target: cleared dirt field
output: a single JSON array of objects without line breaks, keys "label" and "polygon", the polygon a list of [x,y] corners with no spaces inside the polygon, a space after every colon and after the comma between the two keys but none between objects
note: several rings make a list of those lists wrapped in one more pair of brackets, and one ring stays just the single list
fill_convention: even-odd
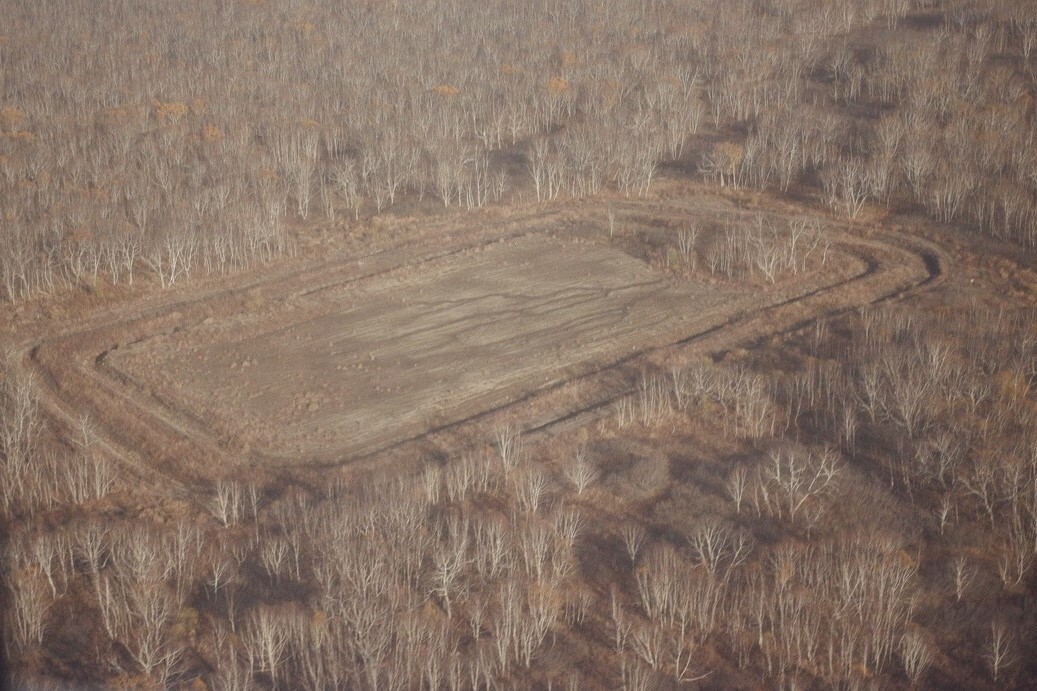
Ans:
[{"label": "cleared dirt field", "polygon": [[473,409],[489,409],[653,343],[667,342],[714,324],[747,292],[729,287],[678,286],[643,262],[612,248],[527,236],[421,265],[403,276],[389,275],[338,285],[292,301],[273,314],[237,315],[153,336],[111,352],[106,362],[141,388],[163,392],[197,417],[206,419],[227,438],[268,456],[305,459],[355,455],[463,417]]},{"label": "cleared dirt field", "polygon": [[[532,433],[593,422],[635,389],[643,371],[710,355],[818,318],[904,294],[939,275],[939,261],[916,241],[825,221],[828,262],[775,282],[719,279],[701,268],[691,275],[663,269],[677,231],[689,223],[743,226],[758,215],[715,197],[684,197],[614,202],[613,210],[622,230],[610,239],[601,206],[580,203],[512,210],[504,215],[398,222],[318,260],[311,255],[258,273],[135,298],[17,328],[31,337],[18,343],[25,367],[38,378],[47,408],[73,431],[86,416],[109,452],[150,483],[183,497],[244,465],[271,470],[348,462],[380,463],[413,445],[429,450],[461,447],[506,421]],[[802,213],[794,207],[769,213],[767,221],[780,224]]]}]

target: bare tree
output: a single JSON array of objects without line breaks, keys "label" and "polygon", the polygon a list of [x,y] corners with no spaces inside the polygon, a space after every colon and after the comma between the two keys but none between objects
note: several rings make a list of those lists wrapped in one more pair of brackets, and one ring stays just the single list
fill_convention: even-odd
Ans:
[{"label": "bare tree", "polygon": [[952,572],[954,581],[956,601],[961,601],[966,591],[975,578],[976,574],[975,568],[969,563],[967,557],[960,555],[952,562]]},{"label": "bare tree", "polygon": [[548,568],[553,549],[552,536],[548,528],[538,523],[530,522],[523,527],[518,537],[520,552],[527,576],[538,581],[543,579]]},{"label": "bare tree", "polygon": [[206,585],[211,589],[213,598],[219,595],[220,590],[233,580],[236,570],[235,562],[220,550],[215,550],[210,557],[210,563],[208,575],[206,578]]},{"label": "bare tree", "polygon": [[539,470],[528,470],[516,483],[515,496],[520,507],[528,513],[535,513],[540,505],[547,488],[547,482],[545,477]]},{"label": "bare tree", "polygon": [[740,514],[743,501],[749,488],[749,478],[748,474],[743,466],[737,466],[729,473],[726,486],[729,495],[735,504],[736,514]]},{"label": "bare tree", "polygon": [[912,684],[917,684],[928,668],[932,661],[933,656],[931,642],[919,629],[911,628],[901,637],[901,658],[908,678]]},{"label": "bare tree", "polygon": [[671,413],[671,401],[663,378],[643,371],[637,391],[640,414],[640,422],[647,427],[652,427],[658,424]]},{"label": "bare tree", "polygon": [[123,640],[128,646],[134,659],[145,675],[155,678],[160,685],[165,685],[182,657],[184,650],[182,643],[175,639],[172,629],[179,607],[169,592],[164,588],[151,585],[131,586],[131,612],[136,623],[131,631],[124,632]]},{"label": "bare tree", "polygon": [[663,627],[649,621],[636,623],[631,636],[631,646],[634,652],[650,667],[655,670],[659,670],[665,662],[664,652],[665,634]]},{"label": "bare tree", "polygon": [[476,570],[483,579],[496,579],[506,570],[511,555],[509,537],[503,524],[497,521],[480,521],[475,524],[475,538],[477,547],[474,556]]},{"label": "bare tree", "polygon": [[459,580],[468,561],[465,549],[465,543],[459,541],[448,547],[437,551],[433,554],[434,566],[431,576],[432,582],[430,592],[442,601],[444,609],[448,617],[452,617],[452,598],[459,587]]},{"label": "bare tree", "polygon": [[646,536],[644,528],[639,523],[629,522],[625,522],[621,528],[621,533],[627,553],[632,565],[636,564],[637,556],[645,542]]},{"label": "bare tree", "polygon": [[215,646],[217,665],[208,683],[214,688],[230,691],[246,691],[254,687],[253,671],[250,664],[245,661],[225,629],[218,629],[218,641]]},{"label": "bare tree", "polygon": [[529,153],[528,168],[534,184],[534,188],[538,202],[549,198],[548,185],[550,151],[548,141],[542,138],[535,140]]},{"label": "bare tree", "polygon": [[586,448],[580,447],[576,451],[570,464],[567,465],[565,469],[566,476],[575,488],[578,495],[581,494],[597,480],[599,474],[597,469],[587,458]]},{"label": "bare tree", "polygon": [[572,550],[580,533],[584,526],[583,520],[581,516],[577,511],[569,509],[563,509],[555,512],[552,518],[552,524],[559,540],[566,550]]},{"label": "bare tree", "polygon": [[266,536],[258,540],[260,562],[268,575],[275,583],[280,582],[289,553],[289,543],[287,539],[281,536]]},{"label": "bare tree", "polygon": [[426,502],[430,505],[438,504],[442,485],[442,471],[440,467],[436,466],[427,466],[424,471],[421,480]]},{"label": "bare tree", "polygon": [[7,584],[11,597],[7,601],[10,605],[5,618],[7,620],[5,628],[10,635],[10,640],[17,651],[26,653],[32,648],[42,643],[45,631],[45,618],[52,604],[52,599],[45,586],[35,574],[25,571],[19,571],[9,574]]},{"label": "bare tree", "polygon": [[520,461],[522,454],[521,436],[515,429],[510,426],[504,426],[499,428],[495,432],[495,440],[500,459],[506,471],[510,471],[514,469]]},{"label": "bare tree", "polygon": [[616,653],[622,654],[626,648],[630,632],[632,628],[632,623],[627,614],[624,610],[619,600],[615,588],[610,593],[611,610],[610,610],[613,633],[614,649]]},{"label": "bare tree", "polygon": [[0,385],[0,452],[0,472],[2,476],[2,494],[5,512],[11,511],[20,501],[30,493],[29,481],[35,456],[35,448],[43,428],[39,413],[34,382],[31,377],[14,375],[6,378]]},{"label": "bare tree", "polygon": [[277,673],[283,660],[289,633],[286,621],[282,613],[268,606],[262,605],[250,612],[246,622],[244,637],[245,648],[249,658],[251,667],[268,673],[275,684],[277,683]]},{"label": "bare tree", "polygon": [[66,461],[63,467],[65,484],[68,495],[74,502],[79,504],[98,499],[107,495],[115,483],[115,472],[110,462],[97,451],[89,450],[76,454]]},{"label": "bare tree", "polygon": [[460,503],[464,501],[475,481],[475,466],[463,458],[460,462],[454,463],[447,467],[445,474],[445,483],[448,501]]},{"label": "bare tree", "polygon": [[697,559],[711,575],[727,578],[731,571],[746,561],[753,546],[753,540],[747,532],[723,523],[714,517],[709,517],[702,522],[688,538],[692,549]]},{"label": "bare tree", "polygon": [[1008,667],[1012,665],[1014,661],[1012,639],[1007,626],[1000,622],[994,622],[991,626],[991,633],[987,655],[987,659],[990,665],[992,676],[995,682],[999,681]]},{"label": "bare tree", "polygon": [[823,507],[818,501],[832,490],[840,469],[838,456],[830,450],[824,450],[819,453],[806,453],[801,450],[790,448],[771,452],[769,463],[761,469],[754,484],[753,500],[758,512],[766,510],[778,517],[793,521],[802,516],[806,516],[810,524],[817,520]]},{"label": "bare tree", "polygon": [[1035,537],[1020,520],[1010,520],[1005,537],[1005,541],[998,559],[998,572],[1006,588],[1019,586],[1027,575],[1035,556]]},{"label": "bare tree", "polygon": [[[36,535],[30,538],[30,551],[36,566],[45,578],[50,588],[52,597],[57,598],[64,595],[68,585],[68,578],[69,572],[74,565],[72,561],[73,551],[71,543],[64,534],[51,532]],[[61,592],[59,593],[59,579]]]},{"label": "bare tree", "polygon": [[840,162],[834,170],[830,171],[824,182],[827,204],[834,209],[841,209],[849,218],[854,219],[858,216],[868,198],[871,186],[868,174],[869,170],[859,161],[855,159],[847,159]]},{"label": "bare tree", "polygon": [[211,509],[214,515],[225,527],[239,520],[243,507],[243,498],[241,487],[236,483],[222,480],[217,482],[215,489],[215,494],[211,501]]},{"label": "bare tree", "polygon": [[696,246],[700,228],[696,223],[689,226],[682,228],[678,231],[678,248],[685,266],[690,270],[694,271],[697,263]]}]

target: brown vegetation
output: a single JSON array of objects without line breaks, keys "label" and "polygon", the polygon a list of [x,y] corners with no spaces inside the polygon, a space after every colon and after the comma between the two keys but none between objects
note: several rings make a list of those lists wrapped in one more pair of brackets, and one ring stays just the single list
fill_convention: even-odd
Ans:
[{"label": "brown vegetation", "polygon": [[1031,688],[1037,678],[1037,326],[1037,277],[1028,268],[1037,238],[1037,27],[1031,2],[960,0],[560,0],[556,2],[92,2],[89,11],[62,3],[0,0],[0,348],[0,658],[14,687],[215,688]]}]

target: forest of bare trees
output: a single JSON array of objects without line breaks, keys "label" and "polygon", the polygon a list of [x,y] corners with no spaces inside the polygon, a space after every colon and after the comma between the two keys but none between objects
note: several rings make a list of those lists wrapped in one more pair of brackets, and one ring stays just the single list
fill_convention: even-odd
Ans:
[{"label": "forest of bare trees", "polygon": [[[42,409],[39,382],[8,358],[0,366],[0,595],[3,655],[21,687],[251,688],[1029,688],[1037,677],[1037,328],[1034,311],[963,302],[939,310],[896,302],[838,314],[711,360],[647,365],[591,426],[553,440],[502,424],[474,446],[422,460],[419,471],[372,473],[368,481],[259,479],[232,468],[212,484],[177,487],[168,506],[126,476],[88,416],[57,422]],[[858,224],[893,214],[983,235],[1026,257],[1037,245],[1037,5],[1009,0],[619,0],[333,2],[329,0],[169,2],[0,0],[0,308],[114,285],[159,290],[296,256],[307,228],[361,228],[378,214],[430,215],[579,198],[649,197],[663,176],[688,178],[718,192],[781,196]],[[677,280],[741,283],[759,291],[829,266],[832,244],[816,217],[777,222],[758,208],[744,223],[680,225],[653,257]],[[602,202],[609,242],[622,231],[623,217]]]},{"label": "forest of bare trees", "polygon": [[[760,679],[771,685],[941,685],[954,678],[1019,683],[1033,648],[1031,598],[1037,539],[1037,420],[1034,416],[1032,314],[973,312],[943,323],[904,308],[874,308],[811,331],[788,350],[793,366],[787,373],[760,373],[752,362],[687,366],[644,376],[636,391],[585,443],[567,451],[529,446],[517,429],[502,426],[484,445],[406,479],[271,491],[241,478],[219,482],[206,501],[208,514],[162,524],[116,517],[64,521],[92,507],[104,511],[106,493],[119,490],[109,466],[92,452],[89,421],[69,444],[56,451],[35,407],[32,380],[7,385],[2,431],[4,515],[13,530],[7,538],[5,640],[12,659],[31,659],[49,649],[65,617],[97,623],[77,634],[99,662],[79,680],[178,686],[198,674],[215,688],[491,688],[503,683],[648,689],[714,680],[722,686]],[[719,456],[739,458],[738,463],[710,463],[693,478],[681,477],[671,433],[706,429]],[[606,449],[629,437],[655,448],[627,460]]]},{"label": "forest of bare trees", "polygon": [[103,2],[77,13],[61,3],[9,2],[5,6],[8,29],[0,46],[5,71],[0,106],[0,182],[4,227],[0,285],[8,301],[98,280],[130,284],[143,270],[165,287],[192,273],[216,274],[292,252],[293,221],[367,217],[407,200],[433,199],[448,207],[472,208],[501,201],[594,195],[608,189],[643,196],[661,170],[685,171],[716,183],[814,195],[839,213],[856,218],[866,206],[915,206],[938,220],[961,223],[1029,247],[1035,245],[1037,173],[1032,117],[1037,24],[1030,3],[867,0],[754,2],[569,0],[532,5],[505,2],[331,3],[165,3]]}]

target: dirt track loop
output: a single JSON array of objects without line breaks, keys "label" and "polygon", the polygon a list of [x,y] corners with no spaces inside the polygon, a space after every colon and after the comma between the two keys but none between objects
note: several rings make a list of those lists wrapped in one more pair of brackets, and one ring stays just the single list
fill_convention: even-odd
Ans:
[{"label": "dirt track loop", "polygon": [[[25,344],[24,365],[37,372],[47,407],[59,418],[91,417],[111,451],[151,479],[203,484],[242,464],[341,463],[509,406],[540,400],[526,427],[543,430],[601,408],[629,385],[629,370],[649,353],[704,354],[798,326],[820,316],[896,297],[940,278],[942,259],[937,249],[898,237],[828,226],[832,257],[825,270],[790,278],[764,290],[734,283],[681,282],[612,246],[601,230],[600,208],[577,203],[549,211],[535,209],[484,222],[445,221],[423,238],[357,259],[338,256],[238,277],[216,289],[188,289],[131,301],[80,319],[54,324]],[[732,216],[741,212],[721,205],[681,200],[621,202],[613,207],[631,226],[678,223],[714,212]]]}]

